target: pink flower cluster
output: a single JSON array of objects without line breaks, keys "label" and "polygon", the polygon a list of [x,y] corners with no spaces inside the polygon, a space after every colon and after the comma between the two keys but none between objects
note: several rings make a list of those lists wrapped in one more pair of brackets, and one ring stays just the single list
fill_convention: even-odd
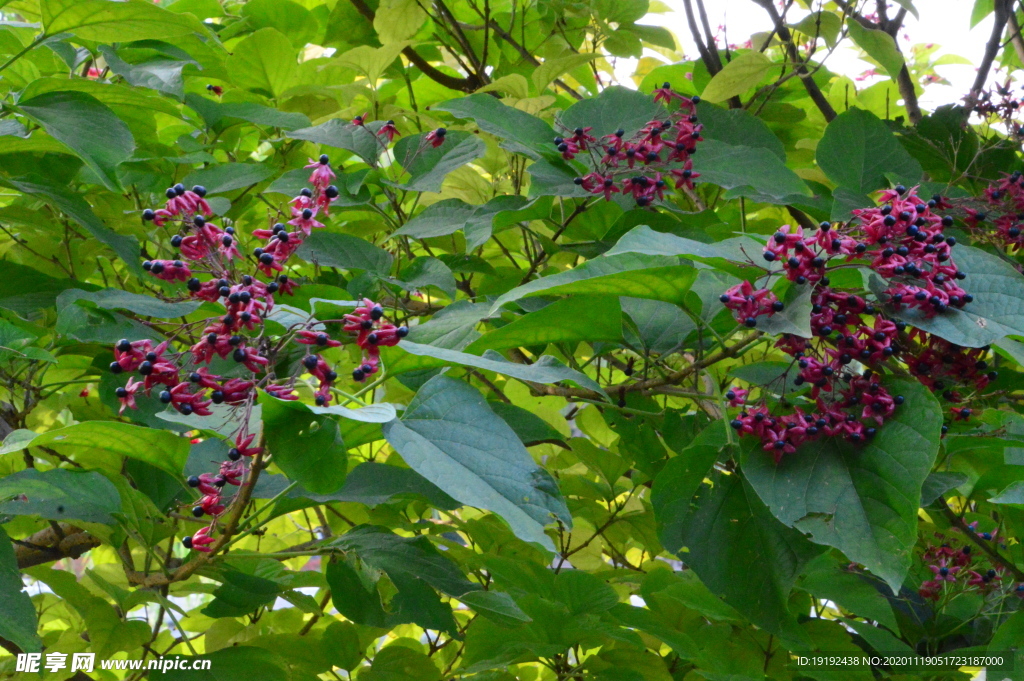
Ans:
[{"label": "pink flower cluster", "polygon": [[668,176],[672,179],[675,188],[692,190],[699,173],[693,172],[692,156],[702,138],[696,110],[699,97],[688,98],[672,90],[669,83],[654,91],[655,101],[664,103],[667,107],[676,102],[679,106],[669,111],[668,120],[652,120],[628,140],[622,129],[598,139],[590,135],[591,127],[579,127],[574,129],[571,136],[554,138],[554,143],[564,159],[573,160],[582,152],[588,152],[594,170],[583,177],[575,178],[574,183],[592,194],[603,195],[607,201],[614,194],[630,195],[641,206],[649,205],[656,200],[663,200]]},{"label": "pink flower cluster", "polygon": [[[921,559],[931,573],[931,578],[923,580],[918,590],[920,597],[937,602],[945,595],[950,597],[968,591],[978,592],[986,596],[1024,598],[1024,583],[1015,584],[1004,579],[1005,567],[999,564],[989,562],[985,556],[972,550],[971,545],[965,545],[958,549],[953,549],[947,541],[939,545],[929,545],[922,554]],[[977,537],[987,541],[997,541],[994,533],[977,533],[977,522],[972,522],[968,527]],[[936,533],[940,540],[945,539],[943,535]]]},{"label": "pink flower cluster", "polygon": [[[325,226],[316,218],[329,215],[329,207],[340,192],[330,183],[336,176],[326,155],[309,162],[311,189],[304,189],[290,203],[290,220],[252,233],[264,243],[253,251],[253,273],[240,274],[238,242],[233,226],[222,228],[208,220],[213,216],[202,186],[187,190],[180,184],[168,189],[165,208],[144,211],[143,218],[161,227],[174,223],[180,231],[171,238],[171,246],[179,250],[181,259],[145,261],[143,268],[160,279],[186,282],[190,297],[225,306],[222,315],[182,325],[176,337],[192,336],[191,347],[179,352],[172,351],[169,341],[121,340],[115,346],[111,372],[138,374],[115,391],[123,413],[126,408],[136,409],[139,391],[147,395],[160,386],[159,399],[185,415],[209,416],[212,404],[232,407],[238,425],[227,460],[221,463],[218,472],[191,477],[188,483],[202,494],[191,510],[196,517],[223,515],[235,498],[222,496],[224,486],[239,487],[247,472],[245,461],[263,451],[248,428],[249,416],[260,388],[277,399],[298,400],[295,384],[299,374],[308,373],[318,382],[313,398],[317,406],[329,405],[338,374],[316,350],[339,347],[343,343],[321,330],[323,323],[315,320],[291,326],[281,340],[268,338],[262,325],[274,306],[274,294],[291,294],[297,284],[283,273],[284,265],[312,230]],[[386,322],[382,307],[365,298],[360,307],[340,321],[365,353],[361,365],[352,372],[358,382],[379,370],[381,346],[394,346],[409,330]],[[275,354],[289,340],[308,348],[295,374],[278,381],[274,367]],[[185,539],[185,546],[201,551],[211,551],[213,523]],[[209,363],[217,359],[232,360],[248,374],[228,378],[211,373]],[[430,143],[442,143],[446,134],[442,130]],[[193,273],[211,275],[205,282]],[[398,130],[382,135],[390,140]]]},{"label": "pink flower cluster", "polygon": [[[916,328],[908,331],[905,322],[892,320],[875,306],[881,303],[889,312],[913,307],[926,318],[969,304],[974,298],[956,283],[967,276],[957,268],[950,254],[956,240],[943,234],[953,218],[936,215],[932,209],[950,207],[941,196],[924,202],[915,192],[901,186],[882,192],[879,206],[853,211],[855,219],[843,225],[821,224],[813,235],[806,235],[801,227],[782,226],[762,250],[765,261],[781,263],[783,275],[796,286],[812,286],[810,324],[812,340],[784,333],[775,346],[794,357],[797,371],[793,384],[811,386],[809,397],[815,401],[816,411],[774,416],[765,404],[747,410],[731,423],[740,433],[756,435],[778,463],[783,455],[794,453],[800,445],[821,436],[837,436],[856,443],[870,439],[903,401],[902,396],[891,396],[875,377],[887,360],[899,360],[920,382],[955,404],[964,400],[962,394],[946,385],[965,385],[981,391],[995,376],[985,360],[989,348],[962,348]],[[756,327],[759,317],[769,317],[785,309],[768,287],[756,288],[746,280],[726,291],[720,300],[744,326]],[[887,283],[877,303],[870,302],[859,293],[835,290],[827,276],[829,267],[841,267],[854,261],[866,264]],[[968,419],[971,409],[960,406],[952,409],[954,419]],[[855,361],[868,368],[863,374],[848,368]]]},{"label": "pink flower cluster", "polygon": [[393,347],[408,334],[408,327],[394,325],[383,321],[383,308],[372,301],[364,298],[362,306],[356,308],[353,313],[344,316],[344,330],[356,334],[356,343],[363,351],[362,364],[353,370],[352,376],[355,381],[361,382],[378,371],[380,360],[380,347]]}]

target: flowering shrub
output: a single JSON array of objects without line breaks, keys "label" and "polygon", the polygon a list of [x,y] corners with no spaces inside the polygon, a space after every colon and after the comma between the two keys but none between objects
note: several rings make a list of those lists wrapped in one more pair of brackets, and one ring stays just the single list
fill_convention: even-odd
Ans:
[{"label": "flowering shrub", "polygon": [[[643,17],[658,7],[643,0],[530,2],[25,0],[3,5],[0,233],[0,676],[141,679],[142,670],[62,667],[61,656],[82,652],[119,663],[178,656],[206,658],[216,678],[405,680],[540,681],[967,677],[964,663],[876,664],[889,654],[1021,657],[1024,598],[1022,421],[1024,185],[1016,82],[992,68],[1014,62],[1017,41],[1008,2],[979,3],[974,20],[992,8],[990,48],[964,101],[923,112],[916,98],[948,60],[935,45],[908,46],[900,28],[907,13],[935,10],[907,0],[866,15],[855,4],[748,3],[766,22],[747,44],[715,43],[713,2],[685,0],[682,15],[700,58],[687,59],[670,33]],[[831,73],[829,56],[840,43],[860,47],[873,68],[863,75]],[[810,669],[800,658],[844,652],[875,656],[872,668]],[[620,83],[626,58],[638,59],[635,79]],[[979,661],[996,679],[1007,667]]]}]

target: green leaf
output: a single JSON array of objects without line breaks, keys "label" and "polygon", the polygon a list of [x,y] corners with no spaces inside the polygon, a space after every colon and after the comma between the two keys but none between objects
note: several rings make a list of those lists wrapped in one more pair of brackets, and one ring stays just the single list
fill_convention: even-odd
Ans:
[{"label": "green leaf", "polygon": [[921,166],[902,146],[885,124],[873,114],[863,109],[850,108],[829,123],[816,149],[816,161],[831,181],[847,189],[864,195],[889,185],[885,175],[893,175],[909,186],[920,180],[922,173]]},{"label": "green leaf", "polygon": [[715,140],[730,145],[767,149],[785,163],[786,159],[785,147],[782,142],[763,121],[744,109],[727,109],[701,101],[697,108],[701,123],[704,127],[701,134],[708,140]]},{"label": "green leaf", "polygon": [[828,47],[834,47],[842,27],[842,20],[834,13],[826,11],[817,11],[808,15],[791,27],[812,38],[818,36],[824,39]]},{"label": "green leaf", "polygon": [[957,472],[935,472],[928,475],[922,487],[921,506],[929,506],[947,492],[966,483],[969,479],[966,474]]},{"label": "green leaf", "polygon": [[368,164],[374,164],[382,151],[382,147],[370,125],[360,126],[341,119],[331,119],[319,125],[290,131],[287,136],[291,138],[304,140],[353,152]]},{"label": "green leaf", "polygon": [[596,53],[572,53],[548,59],[534,69],[531,78],[538,93],[542,93],[552,82],[564,74],[599,58],[600,54]]},{"label": "green leaf", "polygon": [[16,557],[9,537],[4,529],[0,525],[0,610],[5,614],[0,620],[0,637],[12,643],[24,652],[40,652],[41,642],[37,634],[38,625],[36,611],[28,594],[24,590],[23,578],[19,571]]},{"label": "green leaf", "polygon": [[541,418],[528,410],[513,404],[497,401],[490,401],[488,404],[495,413],[512,428],[521,442],[527,446],[531,446],[543,443],[553,443],[564,444],[564,436],[557,430]]},{"label": "green leaf", "polygon": [[440,192],[444,178],[452,171],[483,156],[486,152],[486,145],[479,137],[463,131],[450,131],[446,134],[443,144],[435,148],[425,140],[426,134],[413,135],[400,139],[395,145],[393,152],[396,160],[411,176],[404,188],[416,191]]},{"label": "green leaf", "polygon": [[375,656],[369,668],[359,674],[359,681],[409,681],[413,679],[417,681],[441,681],[441,673],[435,664],[423,653],[401,645],[391,645],[380,650]]},{"label": "green leaf", "polygon": [[459,503],[415,471],[394,465],[371,462],[365,462],[356,466],[349,472],[341,489],[327,495],[317,495],[301,489],[294,490],[289,496],[293,498],[308,498],[318,502],[341,501],[365,504],[371,506],[410,499],[425,499],[436,508],[443,510],[453,510],[460,507]]},{"label": "green leaf", "polygon": [[727,144],[709,138],[700,144],[700,153],[694,157],[694,171],[701,173],[700,182],[708,182],[767,203],[786,203],[795,195],[806,197],[811,195],[807,185],[774,153],[766,148]]},{"label": "green leaf", "polygon": [[872,58],[882,66],[890,77],[895,80],[904,66],[904,58],[891,35],[880,29],[867,28],[851,17],[847,22],[849,33],[854,42]]},{"label": "green leaf", "polygon": [[455,598],[481,587],[466,579],[455,562],[436,549],[426,536],[402,537],[381,526],[361,525],[330,541],[328,545],[356,555],[369,566],[392,575],[420,579],[440,591]]},{"label": "green leaf", "polygon": [[952,254],[951,262],[955,261],[959,269],[968,275],[963,284],[964,288],[974,296],[975,300],[960,309],[952,308],[929,319],[918,311],[905,308],[896,311],[896,316],[914,326],[961,346],[976,348],[985,346],[1009,335],[1024,335],[1024,300],[1021,296],[1024,278],[1015,267],[1004,259],[977,248],[958,244]]},{"label": "green leaf", "polygon": [[220,575],[221,585],[213,592],[214,598],[201,612],[210,618],[233,617],[241,617],[254,612],[260,607],[272,603],[285,589],[275,581],[233,570],[227,570]]},{"label": "green leaf", "polygon": [[621,309],[617,296],[606,296],[577,295],[563,299],[521,317],[510,323],[488,332],[469,346],[467,352],[475,354],[484,350],[526,346],[545,345],[549,343],[566,343],[603,341],[618,342],[622,337]]},{"label": "green leaf", "polygon": [[332,663],[336,666],[347,671],[355,669],[362,661],[363,653],[355,626],[349,622],[343,622],[335,620],[331,622],[322,634],[322,640]]},{"label": "green leaf", "polygon": [[572,105],[559,116],[558,121],[564,133],[568,133],[578,127],[592,127],[590,134],[598,138],[611,134],[620,129],[625,130],[625,139],[629,138],[652,120],[663,119],[667,113],[663,106],[655,102],[652,96],[621,86],[612,86],[602,90],[598,96],[585,98]]},{"label": "green leaf", "polygon": [[40,5],[42,23],[46,35],[53,36],[63,33],[72,33],[82,39],[105,43],[126,42],[150,39],[166,39],[205,31],[199,21],[193,16],[169,12],[145,0],[131,0],[127,2],[111,2],[107,0],[41,0]]},{"label": "green leaf", "polygon": [[746,453],[743,465],[744,476],[780,521],[810,536],[813,541],[838,548],[851,560],[860,563],[884,580],[894,591],[898,591],[911,564],[911,552],[917,540],[918,511],[923,483],[930,472],[937,453],[943,417],[938,401],[918,382],[894,381],[886,386],[892,395],[904,395],[905,402],[869,442],[859,447],[834,438],[805,446],[776,465],[768,454],[758,449]]},{"label": "green leaf", "polygon": [[202,305],[202,301],[185,301],[176,303],[166,302],[154,297],[115,289],[103,289],[92,293],[78,289],[68,289],[59,295],[56,302],[58,311],[67,306],[82,301],[87,301],[105,310],[126,310],[140,315],[163,319],[171,319],[188,315],[195,311]]},{"label": "green leaf", "polygon": [[38,434],[28,440],[23,439],[8,445],[15,433],[10,434],[0,449],[0,454],[16,451],[29,446],[36,447],[45,446],[64,451],[72,456],[80,451],[96,450],[104,453],[133,458],[153,465],[174,476],[180,476],[188,456],[189,444],[187,439],[170,432],[115,421],[88,421]]},{"label": "green leaf", "polygon": [[773,517],[754,491],[738,474],[720,476],[711,489],[704,486],[691,511],[685,505],[671,506],[672,513],[660,515],[658,521],[673,532],[662,531],[662,544],[673,553],[684,546],[689,550],[680,555],[712,593],[719,595],[753,622],[767,631],[798,638],[794,615],[789,613],[787,603],[790,590],[805,564],[822,550],[806,541],[800,532],[785,526]]},{"label": "green leaf", "polygon": [[277,29],[288,37],[295,47],[300,48],[315,39],[319,21],[302,5],[290,0],[251,0],[242,6],[241,12],[253,29],[272,27]]},{"label": "green leaf", "polygon": [[267,395],[261,395],[260,403],[263,408],[262,416],[266,441],[275,462],[287,476],[313,493],[328,494],[340,489],[345,481],[347,466],[346,449],[336,421],[326,415],[316,414],[306,405],[298,402],[275,399]]},{"label": "green leaf", "polygon": [[[659,301],[624,297],[619,300],[623,311],[632,321],[638,334],[637,339],[642,346],[657,354],[668,354],[681,347],[690,333],[697,328],[696,324],[679,306]],[[626,333],[630,333],[631,329],[627,326]]]},{"label": "green leaf", "polygon": [[810,324],[812,309],[811,297],[812,293],[812,286],[794,286],[787,287],[786,295],[781,299],[785,306],[783,310],[769,316],[758,317],[756,327],[759,330],[775,335],[787,333],[809,339],[813,337]]},{"label": "green leaf", "polygon": [[882,591],[888,592],[890,597],[893,593],[879,580],[868,573],[848,570],[846,564],[841,564],[832,554],[826,553],[810,562],[798,582],[798,586],[819,598],[832,600],[848,611],[875,621],[894,631],[900,631],[890,602]]},{"label": "green leaf", "polygon": [[44,127],[49,134],[69,147],[94,171],[104,186],[113,191],[119,191],[121,186],[116,174],[117,166],[131,156],[135,149],[135,141],[127,125],[109,108],[94,97],[83,92],[69,90],[48,92],[18,103],[20,110]]},{"label": "green leaf", "polygon": [[451,363],[491,371],[522,380],[546,384],[553,384],[562,381],[571,381],[582,387],[603,392],[598,384],[584,374],[569,368],[550,355],[545,355],[532,364],[527,365],[510,362],[494,351],[485,352],[482,357],[431,345],[425,345],[405,340],[400,345],[401,349],[409,354],[434,358],[443,363]]},{"label": "green leaf", "polygon": [[232,55],[227,61],[226,65],[232,81],[238,86],[272,98],[277,98],[288,89],[296,84],[298,74],[297,51],[285,35],[274,28],[267,27],[259,30],[249,36],[235,46]]},{"label": "green leaf", "polygon": [[[251,123],[289,130],[309,127],[310,121],[304,114],[297,112],[287,112],[252,102],[236,102],[220,103],[193,93],[185,96],[185,103],[199,114],[210,128],[228,126],[233,121],[223,119],[240,119]],[[293,171],[304,178],[309,176],[309,171],[300,168]]]},{"label": "green leaf", "polygon": [[187,65],[197,63],[191,60],[187,61],[168,59],[157,59],[135,64],[128,63],[121,59],[113,49],[106,45],[101,45],[99,49],[112,72],[122,77],[132,85],[151,89],[168,94],[180,100],[184,97],[184,86],[182,72]]},{"label": "green leaf", "polygon": [[461,503],[492,511],[504,518],[519,537],[553,549],[553,542],[543,533],[543,527],[557,517],[569,525],[571,518],[555,482],[543,468],[538,467],[508,425],[492,412],[479,393],[465,383],[437,375],[422,386],[401,419],[384,425],[384,436],[411,467]]},{"label": "green leaf", "polygon": [[639,255],[632,253],[622,253],[593,259],[569,270],[534,280],[500,296],[493,304],[491,310],[492,314],[509,302],[536,295],[605,294],[659,300],[680,304],[684,304],[686,295],[698,272],[694,267],[679,264],[675,258]]},{"label": "green leaf", "polygon": [[702,99],[713,103],[722,102],[744,93],[751,88],[759,84],[775,65],[770,59],[761,52],[751,51],[739,55],[723,67],[723,69],[712,78],[701,95]]},{"label": "green leaf", "polygon": [[61,469],[53,469],[43,472],[33,469],[26,469],[0,479],[0,515],[36,515],[49,520],[75,520],[112,525],[116,522],[111,514],[121,511],[121,499],[115,486],[105,476],[93,471],[84,472]]},{"label": "green leaf", "polygon": [[478,207],[466,203],[460,199],[446,199],[429,206],[393,233],[392,237],[403,236],[409,236],[415,238],[426,238],[449,235],[464,227],[467,222],[472,218]]},{"label": "green leaf", "polygon": [[404,41],[412,38],[427,19],[427,15],[415,0],[381,0],[377,8],[373,24],[381,43],[385,44]]},{"label": "green leaf", "polygon": [[361,238],[347,234],[334,233],[323,231],[318,231],[307,237],[296,253],[299,257],[308,262],[316,263],[324,267],[335,267],[346,270],[366,270],[385,275],[390,271],[394,259],[391,254]]},{"label": "green leaf", "polygon": [[370,581],[358,570],[347,561],[334,558],[328,562],[326,569],[326,578],[332,594],[332,602],[339,613],[356,624],[382,628],[386,628],[386,617],[375,582]]},{"label": "green leaf", "polygon": [[128,266],[138,276],[144,275],[141,265],[140,248],[135,237],[118,234],[106,226],[96,215],[89,204],[79,195],[70,192],[68,186],[60,187],[52,184],[50,180],[35,175],[7,180],[10,185],[22,192],[44,198],[88,231],[93,238],[111,248]]},{"label": "green leaf", "polygon": [[521,153],[535,159],[542,158],[541,149],[553,150],[552,140],[555,136],[553,129],[541,119],[502,103],[498,99],[486,94],[474,94],[458,99],[449,100],[433,106],[433,110],[447,111],[457,118],[474,120],[482,130],[500,138],[502,147],[514,152]]},{"label": "green leaf", "polygon": [[204,186],[209,194],[217,194],[244,188],[260,183],[274,174],[274,169],[266,164],[236,163],[225,163],[212,166],[190,173],[182,180],[186,186],[200,185]]},{"label": "green leaf", "polygon": [[445,293],[449,298],[454,299],[456,295],[456,284],[454,276],[450,268],[440,259],[428,256],[421,256],[416,258],[401,271],[398,277],[389,277],[385,280],[398,285],[404,289],[411,292],[433,286]]}]

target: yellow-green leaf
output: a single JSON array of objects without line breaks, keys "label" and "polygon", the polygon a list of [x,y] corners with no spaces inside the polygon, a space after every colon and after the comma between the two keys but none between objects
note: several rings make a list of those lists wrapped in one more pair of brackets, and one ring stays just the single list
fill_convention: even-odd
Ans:
[{"label": "yellow-green leaf", "polygon": [[760,52],[748,52],[737,57],[730,62],[717,74],[709,82],[701,96],[705,100],[711,102],[721,102],[738,95],[759,84],[771,68],[775,65],[770,59]]},{"label": "yellow-green leaf", "polygon": [[849,20],[848,25],[850,35],[854,42],[874,60],[880,64],[891,78],[895,79],[904,65],[904,57],[899,51],[893,38],[882,30],[865,28],[855,21]]}]

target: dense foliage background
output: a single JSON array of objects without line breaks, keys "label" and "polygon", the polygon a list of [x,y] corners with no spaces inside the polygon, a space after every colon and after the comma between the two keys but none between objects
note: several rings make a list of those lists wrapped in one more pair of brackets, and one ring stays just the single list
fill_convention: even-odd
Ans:
[{"label": "dense foliage background", "polygon": [[[182,678],[245,679],[726,681],[755,679],[970,678],[973,671],[797,667],[793,656],[815,652],[1006,653],[1024,642],[1024,419],[1024,325],[1018,84],[997,70],[1022,67],[1019,7],[1006,0],[977,0],[975,20],[994,15],[993,35],[965,101],[927,113],[916,104],[923,87],[938,80],[932,46],[905,44],[900,26],[926,2],[749,2],[766,29],[738,47],[715,41],[702,0],[681,0],[696,60],[645,16],[665,9],[655,0],[16,0],[0,2],[0,253],[0,646],[0,675],[15,674],[18,652],[94,652],[102,660],[207,655],[213,670],[169,672]],[[860,47],[885,78],[868,87],[821,61],[845,43]],[[146,671],[75,671],[43,668],[45,678],[140,678]],[[615,82],[616,59],[641,57],[632,83]],[[1015,670],[987,678],[1024,678],[1024,658]]]}]

